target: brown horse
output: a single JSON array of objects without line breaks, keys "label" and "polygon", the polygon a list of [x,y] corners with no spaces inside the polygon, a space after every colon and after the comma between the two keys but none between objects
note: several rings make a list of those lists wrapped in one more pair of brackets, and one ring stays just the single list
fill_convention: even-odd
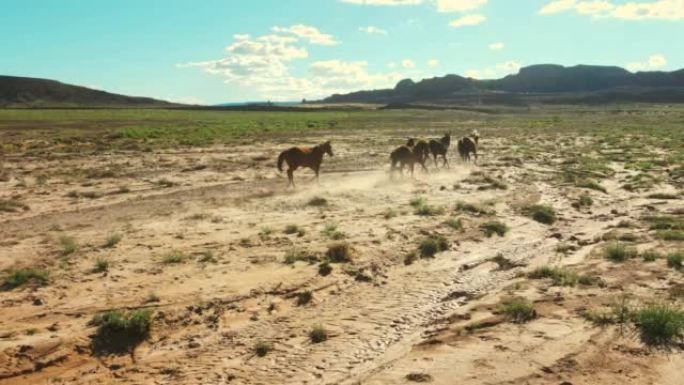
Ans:
[{"label": "brown horse", "polygon": [[330,141],[324,143],[313,147],[293,147],[280,153],[277,163],[277,167],[279,171],[283,171],[282,166],[285,161],[288,165],[287,173],[289,181],[289,185],[294,186],[293,174],[296,169],[300,167],[307,167],[313,170],[316,175],[316,179],[318,179],[320,166],[322,162],[324,154],[328,154],[332,158],[333,154]]},{"label": "brown horse", "polygon": [[[405,166],[408,166],[411,174],[413,176],[415,163],[420,164],[426,173],[428,171],[425,165],[425,161],[429,156],[429,147],[427,142],[420,140],[416,142],[412,137],[407,144],[399,147],[390,154],[391,166],[390,173],[393,173],[394,170],[398,168],[403,176],[403,170]],[[413,146],[409,146],[409,144],[414,144]],[[396,167],[398,163],[400,166]]]},{"label": "brown horse", "polygon": [[479,135],[477,132],[473,132],[472,139],[469,137],[465,137],[458,141],[457,149],[461,158],[464,162],[470,161],[470,154],[473,153],[474,155],[474,162],[477,163],[478,156],[477,152],[477,148],[479,144]]},{"label": "brown horse", "polygon": [[450,134],[446,133],[440,140],[430,140],[429,145],[430,151],[433,157],[434,162],[436,167],[438,167],[437,158],[439,156],[441,156],[443,160],[443,166],[448,166],[448,162],[446,157],[448,149],[450,145]]}]

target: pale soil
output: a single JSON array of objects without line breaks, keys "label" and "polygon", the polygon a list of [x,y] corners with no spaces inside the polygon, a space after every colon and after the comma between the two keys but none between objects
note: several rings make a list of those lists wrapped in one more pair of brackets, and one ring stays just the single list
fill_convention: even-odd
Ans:
[{"label": "pale soil", "polygon": [[[667,298],[668,287],[682,281],[682,273],[667,268],[663,259],[649,264],[638,259],[618,265],[601,259],[602,236],[624,219],[638,223],[644,214],[667,213],[681,206],[681,200],[656,200],[620,189],[618,181],[629,172],[614,164],[617,174],[602,181],[609,193],[589,191],[595,203],[590,209],[576,210],[570,204],[584,191],[553,179],[561,156],[554,154],[520,164],[501,159],[513,155],[505,138],[484,139],[481,165],[463,164],[450,151],[451,169],[426,174],[418,171],[415,179],[390,179],[387,173],[387,153],[406,139],[404,134],[333,136],[334,158],[325,158],[320,183],[315,183],[309,170],[296,172],[297,189],[285,189],[286,181],[273,167],[278,150],[297,143],[315,143],[320,139],[303,137],[227,148],[219,147],[151,153],[124,153],[43,158],[5,157],[4,167],[12,178],[0,184],[0,197],[16,197],[31,208],[25,211],[0,212],[0,270],[39,265],[51,271],[50,285],[0,291],[0,384],[68,383],[193,384],[331,384],[336,383],[405,384],[409,373],[427,373],[435,384],[680,384],[684,358],[679,346],[669,353],[645,346],[633,330],[594,326],[580,316],[583,310],[606,305],[625,292],[640,300]],[[89,320],[103,310],[150,308],[156,312],[151,338],[136,348],[133,355],[97,357],[91,353]],[[332,275],[320,277],[317,265],[282,263],[286,252],[294,247],[322,255],[333,241],[322,231],[333,222],[353,249],[352,263],[333,265]],[[568,288],[552,287],[548,281],[526,279],[522,273],[548,263],[574,266],[576,270],[600,276],[606,285]],[[539,317],[526,324],[505,323],[497,311],[500,299],[514,295],[535,301]],[[407,266],[404,259],[429,234],[442,234],[451,242],[450,249]],[[553,226],[542,225],[523,215],[520,207],[534,203],[553,205],[560,218]],[[497,210],[494,218],[454,212],[455,201],[486,204]],[[654,240],[645,225],[625,230],[640,237],[639,248],[659,247],[667,251],[677,246]],[[486,238],[478,225],[492,219],[502,220],[512,228],[506,236]],[[416,216],[409,202],[418,195],[445,211],[437,216]],[[507,183],[507,189],[479,189],[478,171]],[[73,236],[80,248],[68,257],[60,257],[59,237]],[[317,324],[330,331],[330,339],[317,345],[309,342],[308,331]],[[260,359],[252,351],[258,341],[272,341],[275,350]],[[163,264],[163,256],[176,249],[188,257],[181,264]],[[105,258],[112,264],[108,273],[91,273],[96,258]],[[296,293],[312,290],[313,303],[296,307]],[[443,223],[452,216],[462,218],[464,231],[453,230]],[[122,234],[122,240],[113,248],[102,247],[109,234]],[[489,325],[465,334],[464,326],[490,319]],[[306,233],[287,235],[282,231],[290,224],[297,224]],[[489,260],[500,255],[514,264],[505,269]],[[329,203],[321,208],[307,204],[312,197],[324,197]],[[573,247],[566,257],[555,251],[560,242]],[[662,183],[656,191],[677,192],[676,187]],[[211,252],[216,262],[201,262],[205,252]],[[73,192],[94,194],[95,198],[75,197]],[[159,302],[145,302],[150,293],[159,297]],[[174,183],[170,188],[157,183],[163,178]],[[43,184],[35,179],[41,173],[49,176]],[[97,170],[111,170],[113,174],[94,175]]]}]

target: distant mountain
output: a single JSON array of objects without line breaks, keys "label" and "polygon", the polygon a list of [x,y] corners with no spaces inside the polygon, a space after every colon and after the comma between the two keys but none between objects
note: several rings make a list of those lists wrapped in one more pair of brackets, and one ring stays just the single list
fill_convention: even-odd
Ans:
[{"label": "distant mountain", "polygon": [[134,97],[116,94],[63,83],[53,80],[34,78],[7,76],[0,76],[0,108],[15,107],[125,107],[167,107],[177,105],[169,102],[143,97]]},{"label": "distant mountain", "polygon": [[663,102],[684,102],[684,69],[671,72],[642,72],[632,73],[620,67],[579,65],[571,67],[549,64],[543,64],[521,68],[520,73],[493,80],[479,80],[452,75],[427,79],[415,82],[410,79],[401,80],[393,89],[360,91],[342,95],[336,94],[321,101],[325,103],[405,103],[445,101],[456,101],[468,103],[497,103],[514,104],[538,101],[549,103],[560,102],[587,103],[616,101]]}]

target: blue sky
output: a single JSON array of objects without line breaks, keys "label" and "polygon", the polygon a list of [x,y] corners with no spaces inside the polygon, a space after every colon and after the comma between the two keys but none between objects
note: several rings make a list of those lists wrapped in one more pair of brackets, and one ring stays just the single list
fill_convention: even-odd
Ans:
[{"label": "blue sky", "polygon": [[0,5],[0,74],[49,78],[125,94],[149,96],[182,102],[211,103],[252,100],[295,100],[322,97],[336,92],[391,87],[401,78],[421,78],[450,73],[482,78],[500,77],[517,71],[520,66],[542,63],[619,65],[634,70],[672,70],[684,67],[684,0],[229,0],[61,0],[1,0]]}]

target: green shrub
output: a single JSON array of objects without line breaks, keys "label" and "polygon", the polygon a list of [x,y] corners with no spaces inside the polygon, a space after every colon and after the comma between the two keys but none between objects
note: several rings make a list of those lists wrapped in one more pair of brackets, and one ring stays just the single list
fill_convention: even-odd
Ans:
[{"label": "green shrub", "polygon": [[578,200],[572,203],[572,207],[573,207],[579,210],[580,209],[585,207],[589,207],[593,205],[593,199],[587,194],[582,194],[578,199]]},{"label": "green shrub", "polygon": [[109,267],[109,261],[105,259],[101,258],[99,258],[95,261],[95,265],[93,269],[93,272],[98,273],[102,273],[108,271]]},{"label": "green shrub", "polygon": [[351,249],[349,244],[345,242],[340,242],[332,244],[328,248],[326,254],[327,260],[332,263],[345,263],[351,261]]},{"label": "green shrub", "polygon": [[15,212],[19,210],[20,209],[25,211],[30,209],[28,206],[14,199],[0,199],[0,212]]},{"label": "green shrub", "polygon": [[486,216],[495,214],[494,210],[485,207],[481,205],[477,205],[465,202],[457,202],[455,206],[455,210],[459,212],[465,212],[470,213],[476,215],[481,215]]},{"label": "green shrub", "polygon": [[327,199],[320,197],[317,196],[312,198],[308,201],[308,205],[310,206],[319,207],[326,206],[329,204],[328,203]]},{"label": "green shrub", "polygon": [[677,252],[672,252],[668,254],[666,258],[668,266],[675,269],[681,269],[683,265],[684,259],[684,252],[680,251],[675,251]]},{"label": "green shrub", "polygon": [[313,292],[308,290],[304,291],[297,294],[297,306],[303,306],[309,304],[313,298]]},{"label": "green shrub", "polygon": [[592,281],[590,277],[582,276],[574,271],[564,268],[559,267],[543,266],[529,273],[528,277],[532,279],[541,279],[550,278],[555,286],[575,286],[579,283],[586,284],[591,284]]},{"label": "green shrub", "polygon": [[319,325],[313,327],[309,334],[310,341],[313,343],[320,343],[326,341],[328,338],[328,334],[327,330],[323,327]]},{"label": "green shrub", "polygon": [[319,261],[319,257],[312,253],[306,250],[301,249],[296,247],[293,247],[286,252],[284,259],[284,264],[293,264],[299,261],[307,262],[311,264],[315,263]]},{"label": "green shrub", "polygon": [[495,221],[489,221],[480,225],[480,229],[484,232],[487,237],[490,237],[495,234],[502,237],[509,231],[509,227],[502,222],[494,220]]},{"label": "green shrub", "polygon": [[333,269],[329,262],[326,261],[319,264],[318,270],[318,274],[322,276],[325,276],[330,275]]},{"label": "green shrub", "polygon": [[522,298],[515,298],[510,300],[503,303],[500,307],[500,311],[510,320],[517,323],[522,323],[527,322],[537,317],[536,311],[532,303]]},{"label": "green shrub", "polygon": [[608,193],[607,192],[606,188],[602,186],[597,182],[593,180],[580,180],[575,183],[575,187],[590,189],[600,191],[604,193]]},{"label": "green shrub", "polygon": [[133,348],[148,338],[152,327],[152,312],[148,310],[139,310],[128,312],[117,310],[111,310],[94,317],[90,324],[98,327],[96,333],[92,338],[93,350],[99,353],[122,353],[131,351]]},{"label": "green shrub", "polygon": [[611,242],[606,248],[604,252],[605,258],[610,260],[614,262],[623,262],[634,257],[638,254],[634,248],[628,247],[621,243],[617,242]]},{"label": "green shrub", "polygon": [[459,218],[449,218],[445,223],[447,226],[455,230],[463,230],[463,224],[461,219]]},{"label": "green shrub", "polygon": [[658,231],[656,235],[659,238],[666,241],[684,241],[684,231],[678,230],[670,230],[666,231]]},{"label": "green shrub", "polygon": [[556,220],[556,215],[555,211],[551,206],[545,205],[533,205],[525,207],[524,212],[530,217],[536,221],[545,224],[553,224]]},{"label": "green shrub", "polygon": [[422,258],[426,258],[433,257],[439,252],[447,250],[449,247],[449,243],[445,237],[437,235],[428,237],[422,240],[418,247],[419,254]]},{"label": "green shrub", "polygon": [[103,246],[106,248],[112,248],[120,242],[122,238],[122,234],[113,234],[108,237]]},{"label": "green shrub", "polygon": [[49,275],[47,271],[35,268],[26,268],[12,271],[5,279],[1,287],[5,290],[10,290],[24,285],[30,283],[34,283],[40,286],[44,286],[48,284],[49,280]]},{"label": "green shrub", "polygon": [[260,341],[255,344],[254,348],[254,352],[257,356],[262,357],[266,356],[273,348],[273,347],[272,343],[265,341]]},{"label": "green shrub", "polygon": [[684,311],[680,308],[672,304],[659,303],[648,305],[638,310],[634,315],[635,323],[644,341],[650,344],[663,345],[668,345],[681,340],[684,335]]},{"label": "green shrub", "polygon": [[162,261],[162,263],[167,264],[178,264],[183,262],[186,258],[186,257],[182,252],[174,250],[163,256]]},{"label": "green shrub", "polygon": [[60,250],[60,254],[63,256],[67,256],[77,251],[78,247],[77,243],[75,241],[72,237],[67,236],[63,236],[59,238]]}]

